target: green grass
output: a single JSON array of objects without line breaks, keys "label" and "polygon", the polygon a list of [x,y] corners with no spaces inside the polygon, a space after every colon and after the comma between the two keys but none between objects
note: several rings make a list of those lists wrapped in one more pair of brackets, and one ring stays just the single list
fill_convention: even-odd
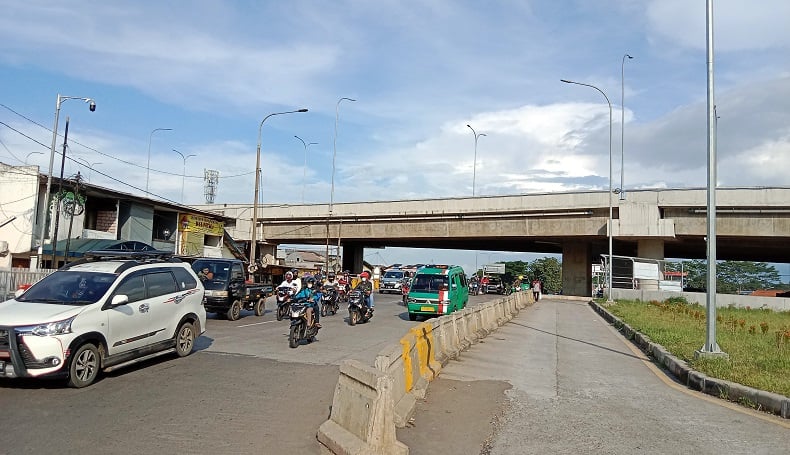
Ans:
[{"label": "green grass", "polygon": [[706,334],[705,307],[698,305],[691,305],[678,298],[661,302],[619,301],[606,308],[636,330],[648,336],[652,341],[661,345],[674,355],[685,361],[694,369],[707,375],[790,397],[790,312],[778,312],[762,309],[717,308],[717,318],[716,339],[721,349],[729,355],[729,359],[694,359],[694,352],[704,345]]}]

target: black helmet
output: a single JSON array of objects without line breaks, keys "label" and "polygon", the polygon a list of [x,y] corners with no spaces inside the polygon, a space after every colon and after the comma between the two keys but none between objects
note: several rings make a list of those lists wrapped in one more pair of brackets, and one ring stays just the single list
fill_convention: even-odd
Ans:
[{"label": "black helmet", "polygon": [[309,285],[314,285],[315,283],[315,279],[313,277],[309,277],[308,279],[307,277],[306,284]]},{"label": "black helmet", "polygon": [[333,280],[336,276],[335,272],[329,272],[328,275],[328,279],[332,280],[332,278]]}]

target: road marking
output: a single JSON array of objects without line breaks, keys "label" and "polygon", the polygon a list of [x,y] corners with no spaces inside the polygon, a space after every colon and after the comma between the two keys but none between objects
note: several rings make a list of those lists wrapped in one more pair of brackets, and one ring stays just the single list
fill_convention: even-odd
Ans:
[{"label": "road marking", "polygon": [[607,324],[610,331],[614,332],[618,339],[630,349],[635,354],[640,357],[640,360],[666,385],[676,390],[693,397],[699,399],[727,408],[740,413],[745,414],[782,427],[790,429],[790,422],[786,422],[780,417],[751,409],[738,404],[697,391],[690,389],[686,386],[678,383],[649,359],[643,358],[644,352],[627,339],[617,330],[611,324]]},{"label": "road marking", "polygon": [[242,325],[236,326],[239,328],[253,326],[270,323],[276,322],[280,322],[281,321],[267,321],[254,323]]}]

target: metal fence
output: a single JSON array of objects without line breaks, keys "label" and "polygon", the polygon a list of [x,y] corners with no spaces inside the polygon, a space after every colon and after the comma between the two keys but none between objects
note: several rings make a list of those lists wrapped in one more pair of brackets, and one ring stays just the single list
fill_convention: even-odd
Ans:
[{"label": "metal fence", "polygon": [[55,269],[29,269],[15,268],[13,269],[0,269],[0,297],[4,300],[13,298],[15,292],[21,284],[33,284],[55,271]]}]

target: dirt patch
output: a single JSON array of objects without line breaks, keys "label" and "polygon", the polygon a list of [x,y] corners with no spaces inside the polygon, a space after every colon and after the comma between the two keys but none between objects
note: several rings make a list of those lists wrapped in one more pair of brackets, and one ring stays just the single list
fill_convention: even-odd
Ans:
[{"label": "dirt patch", "polygon": [[496,424],[503,412],[507,402],[505,391],[512,387],[508,382],[487,380],[477,381],[458,381],[439,377],[431,383],[424,400],[418,400],[413,421],[405,428],[397,430],[397,439],[409,446],[411,455],[439,453],[480,454],[488,453],[491,436],[493,435]]}]

